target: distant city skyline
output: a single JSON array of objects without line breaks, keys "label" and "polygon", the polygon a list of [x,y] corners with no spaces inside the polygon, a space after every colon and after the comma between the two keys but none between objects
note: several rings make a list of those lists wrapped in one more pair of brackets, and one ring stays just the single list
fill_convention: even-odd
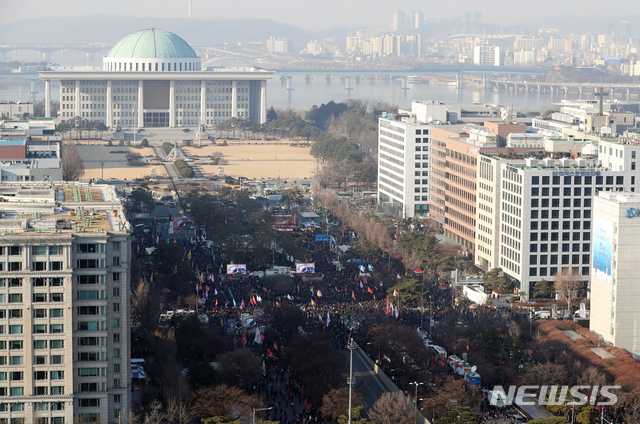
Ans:
[{"label": "distant city skyline", "polygon": [[[274,0],[270,1],[242,0],[235,2],[214,2],[210,0],[191,0],[191,18],[266,19],[314,30],[325,30],[349,25],[376,28],[391,25],[395,10],[420,10],[427,19],[438,19],[460,17],[466,12],[481,11],[483,23],[508,25],[513,24],[525,24],[532,19],[551,18],[561,16],[575,18],[616,17],[624,18],[624,11],[637,11],[637,3],[631,0],[620,0],[614,9],[620,13],[603,14],[601,3],[593,0],[572,0],[560,2],[551,0],[540,0],[535,3],[507,0],[489,0],[482,2],[467,0],[454,0],[444,3],[427,4],[417,0],[400,0],[395,2],[379,1],[351,0],[347,2],[336,0],[324,0],[320,2],[302,2],[291,0]],[[113,0],[107,3],[75,0],[60,0],[56,2],[41,0],[29,0],[25,2],[15,2],[0,0],[0,25],[29,18],[67,17],[77,17],[101,14],[118,14],[132,16],[166,18],[187,18],[189,11],[189,0],[140,0],[133,2],[125,0]]]}]

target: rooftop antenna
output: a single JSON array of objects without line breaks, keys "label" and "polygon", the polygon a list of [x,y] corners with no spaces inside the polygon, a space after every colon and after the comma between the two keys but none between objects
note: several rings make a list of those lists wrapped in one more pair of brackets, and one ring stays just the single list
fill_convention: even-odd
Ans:
[{"label": "rooftop antenna", "polygon": [[191,0],[188,0],[188,18],[191,19]]}]

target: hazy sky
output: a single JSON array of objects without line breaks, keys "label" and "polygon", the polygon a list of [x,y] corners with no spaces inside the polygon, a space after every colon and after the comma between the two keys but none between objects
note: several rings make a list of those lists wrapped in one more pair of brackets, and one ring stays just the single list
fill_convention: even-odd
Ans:
[{"label": "hazy sky", "polygon": [[[637,0],[617,0],[614,11],[601,6],[606,3],[600,0],[454,0],[442,1],[396,0],[202,0],[191,0],[192,17],[213,18],[263,18],[311,29],[324,29],[347,26],[350,15],[353,26],[367,26],[373,28],[390,25],[394,10],[420,10],[426,15],[437,19],[460,16],[464,11],[481,11],[483,23],[525,23],[527,19],[561,15],[583,18],[617,14],[621,15],[640,14],[640,7]],[[177,17],[187,18],[189,0],[0,0],[0,24],[33,17],[83,16],[97,14],[116,14],[164,18]]]}]

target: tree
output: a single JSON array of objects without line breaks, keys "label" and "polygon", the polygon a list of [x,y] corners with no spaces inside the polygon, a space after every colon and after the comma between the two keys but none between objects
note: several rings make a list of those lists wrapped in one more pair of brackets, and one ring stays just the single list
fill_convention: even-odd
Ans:
[{"label": "tree", "polygon": [[554,286],[552,282],[545,280],[540,280],[542,281],[535,282],[533,288],[533,298],[552,298],[555,293]]},{"label": "tree", "polygon": [[450,401],[454,401],[459,409],[463,407],[470,407],[479,404],[482,400],[478,389],[468,385],[464,380],[457,380],[449,377],[434,395],[428,397],[421,405],[433,416],[446,416]]},{"label": "tree", "polygon": [[478,414],[471,408],[467,406],[462,407],[458,407],[457,409],[448,411],[445,418],[445,422],[448,424],[475,424],[481,421],[480,420]]},{"label": "tree", "polygon": [[143,281],[140,281],[135,289],[132,299],[133,304],[141,325],[143,329],[150,333],[154,331],[158,326],[159,306],[159,300],[155,292],[151,291],[149,284]]},{"label": "tree", "polygon": [[277,119],[278,117],[278,116],[273,106],[268,109],[266,117],[267,122],[273,121]]},{"label": "tree", "polygon": [[[347,414],[349,401],[348,394],[348,387],[343,387],[331,390],[323,396],[321,411],[324,417],[333,419],[334,420],[338,420],[341,415]],[[359,394],[354,391],[352,397],[352,409],[359,407],[364,405],[363,401]]]},{"label": "tree", "polygon": [[483,275],[483,281],[486,286],[494,290],[499,291],[508,291],[513,290],[513,283],[506,278],[501,268],[494,268]]},{"label": "tree", "polygon": [[132,201],[131,210],[134,212],[152,212],[154,205],[154,200],[152,192],[146,187],[140,187],[133,189],[129,197]]},{"label": "tree", "polygon": [[141,147],[149,147],[149,142],[147,138],[143,138],[140,144]]},{"label": "tree", "polygon": [[584,284],[581,280],[579,275],[570,273],[568,271],[564,271],[560,274],[556,274],[554,277],[554,287],[558,296],[561,301],[567,302],[567,310],[571,312],[571,305],[573,300],[577,298],[577,291],[583,288]]},{"label": "tree", "polygon": [[193,417],[190,407],[190,401],[183,399],[170,399],[167,406],[166,411],[166,417],[169,422],[177,424],[188,424],[192,421]]},{"label": "tree", "polygon": [[219,356],[218,361],[221,367],[220,374],[223,381],[229,384],[236,384],[241,386],[258,382],[262,377],[262,360],[248,348],[245,347],[229,351]]},{"label": "tree", "polygon": [[529,424],[568,424],[570,423],[566,418],[562,417],[558,417],[554,416],[555,417],[542,418],[529,421]]},{"label": "tree", "polygon": [[376,424],[415,424],[415,406],[405,395],[400,392],[387,392],[382,395],[375,403],[369,412],[370,420]]},{"label": "tree", "polygon": [[195,392],[191,410],[200,420],[212,417],[223,417],[228,420],[233,419],[239,419],[247,421],[251,421],[253,409],[261,407],[261,401],[257,395],[249,395],[237,386],[218,385],[213,387],[205,387],[200,389]]},{"label": "tree", "polygon": [[80,157],[74,144],[68,143],[62,145],[61,152],[61,163],[63,180],[68,181],[72,181],[77,180],[83,176],[85,171],[85,167]]},{"label": "tree", "polygon": [[522,378],[522,384],[539,385],[553,385],[566,383],[569,377],[569,373],[565,365],[548,362],[546,363],[534,365],[528,369],[527,369]]}]

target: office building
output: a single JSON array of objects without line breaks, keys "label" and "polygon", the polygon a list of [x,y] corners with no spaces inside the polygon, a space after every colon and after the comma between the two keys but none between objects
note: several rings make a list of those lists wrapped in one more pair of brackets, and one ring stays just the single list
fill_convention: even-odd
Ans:
[{"label": "office building", "polygon": [[118,423],[120,418],[125,419],[130,408],[130,226],[113,187],[82,184],[24,183],[3,183],[0,188],[0,365],[0,422],[66,424],[81,422]]},{"label": "office building", "polygon": [[427,213],[429,209],[429,179],[430,125],[419,121],[413,115],[402,115],[384,114],[379,120],[378,141],[378,205],[383,206],[391,206],[392,210],[403,217],[408,218]]},{"label": "office building", "polygon": [[[629,168],[614,171],[599,167],[595,159],[585,159],[594,156],[595,146],[589,144],[584,147],[584,158],[574,159],[536,159],[516,160],[484,155],[478,162],[478,206],[476,232],[478,245],[475,254],[475,264],[485,270],[499,267],[517,282],[520,290],[528,295],[534,283],[541,280],[553,280],[556,274],[570,273],[581,277],[587,287],[590,273],[593,197],[599,192],[635,191],[640,183],[637,179],[638,173]],[[579,295],[586,296],[587,291],[582,289]],[[623,146],[619,146],[618,151],[625,150]],[[625,152],[631,156],[631,148]]]},{"label": "office building", "polygon": [[504,65],[504,54],[503,50],[499,47],[495,46],[474,46],[473,53],[473,60],[474,64],[481,66],[500,66]]},{"label": "office building", "polygon": [[26,136],[5,136],[0,133],[0,181],[62,181],[61,145],[60,141],[45,141],[33,140]]},{"label": "office building", "polygon": [[211,70],[203,70],[201,60],[187,42],[173,33],[152,28],[138,31],[128,35],[115,44],[103,61],[102,69],[78,68],[71,70],[49,70],[39,72],[40,79],[45,80],[45,116],[50,117],[50,84],[52,80],[60,80],[60,119],[67,120],[75,117],[101,122],[114,129],[119,126],[142,127],[187,127],[214,126],[233,117],[248,119],[261,123],[266,121],[266,80],[272,78],[273,73],[254,68],[218,68]]},{"label": "office building", "polygon": [[605,341],[611,343],[617,347],[627,349],[636,359],[640,359],[640,338],[637,331],[640,325],[638,278],[640,274],[640,262],[635,254],[638,239],[640,239],[640,193],[601,192],[594,200],[593,258],[590,266],[591,282],[590,329],[598,334]]}]

